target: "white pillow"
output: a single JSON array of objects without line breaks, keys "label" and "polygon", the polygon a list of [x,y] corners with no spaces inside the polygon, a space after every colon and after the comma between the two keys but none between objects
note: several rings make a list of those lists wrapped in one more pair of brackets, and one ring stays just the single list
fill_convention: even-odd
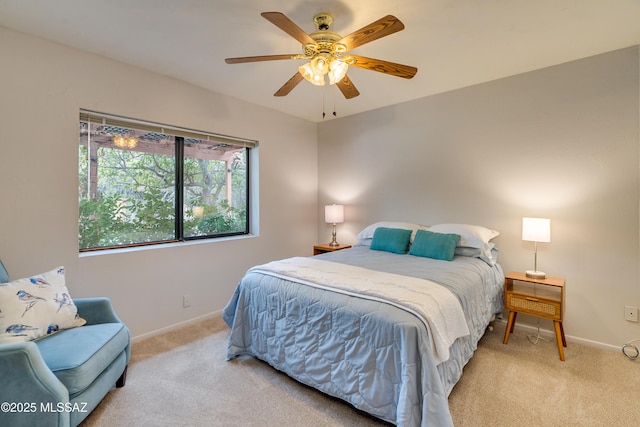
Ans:
[{"label": "white pillow", "polygon": [[407,229],[412,230],[410,241],[412,242],[418,229],[426,230],[430,228],[428,226],[405,222],[385,221],[381,222],[377,222],[368,226],[359,233],[356,238],[360,240],[368,239],[372,239],[376,229],[380,227],[393,228]]},{"label": "white pillow", "polygon": [[481,248],[462,247],[458,246],[455,249],[455,255],[462,256],[471,257],[475,257],[480,259],[484,261],[488,264],[492,266],[496,264],[498,256],[498,251],[495,247],[495,243],[487,243]]},{"label": "white pillow", "polygon": [[0,284],[0,344],[7,343],[30,341],[50,334],[60,330],[84,325],[87,321],[77,316],[77,309],[70,296],[65,283],[65,272],[64,267],[59,267],[48,272],[34,276]]},{"label": "white pillow", "polygon": [[482,248],[492,239],[499,235],[498,231],[489,229],[478,225],[460,224],[440,224],[429,227],[429,231],[441,233],[459,234],[461,238],[457,246],[461,247]]}]

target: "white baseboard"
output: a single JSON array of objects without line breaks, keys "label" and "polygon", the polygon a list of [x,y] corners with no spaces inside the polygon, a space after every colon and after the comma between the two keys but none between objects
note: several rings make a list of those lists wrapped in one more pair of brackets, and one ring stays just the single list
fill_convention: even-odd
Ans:
[{"label": "white baseboard", "polygon": [[[620,351],[622,346],[618,347],[613,345],[586,339],[565,334],[565,338],[568,343],[571,342],[582,344],[590,346],[609,350]],[[538,329],[537,326],[530,325],[519,323],[515,326],[520,329],[524,329],[533,333],[537,333]],[[549,338],[555,339],[555,331],[546,329],[540,328],[540,335]],[[504,319],[496,319],[495,322],[500,322],[506,325],[507,321]]]},{"label": "white baseboard", "polygon": [[149,338],[189,325],[200,322],[207,319],[216,317],[221,316],[222,311],[221,310],[202,315],[197,317],[162,328],[146,333],[132,337],[131,340],[132,343]]}]

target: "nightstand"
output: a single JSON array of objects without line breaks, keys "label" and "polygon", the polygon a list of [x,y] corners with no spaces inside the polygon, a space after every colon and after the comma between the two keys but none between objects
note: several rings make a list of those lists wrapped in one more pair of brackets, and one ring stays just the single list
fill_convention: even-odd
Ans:
[{"label": "nightstand", "polygon": [[331,252],[344,249],[351,248],[352,246],[353,245],[341,244],[337,246],[331,246],[328,244],[322,244],[318,245],[314,245],[313,250],[313,256],[328,252]]},{"label": "nightstand", "polygon": [[560,360],[565,360],[563,347],[567,346],[562,323],[565,309],[565,278],[547,277],[543,279],[528,278],[524,272],[512,272],[505,276],[504,294],[505,300],[505,309],[510,310],[503,343],[507,345],[510,335],[514,329],[516,319],[518,312],[548,319],[553,321]]}]

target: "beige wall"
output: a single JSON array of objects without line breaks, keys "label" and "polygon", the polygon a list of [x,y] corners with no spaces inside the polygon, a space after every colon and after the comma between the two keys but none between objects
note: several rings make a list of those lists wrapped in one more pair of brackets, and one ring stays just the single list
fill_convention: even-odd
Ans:
[{"label": "beige wall", "polygon": [[[237,283],[249,266],[278,258],[310,253],[316,239],[317,207],[317,133],[315,124],[210,92],[176,80],[8,30],[0,28],[0,56],[3,60],[0,77],[0,256],[13,278],[25,277],[63,265],[67,268],[67,282],[73,297],[106,296],[111,298],[118,313],[136,336],[220,310],[224,307]],[[252,139],[259,140],[259,204],[254,206],[260,217],[259,237],[184,245],[86,257],[78,256],[77,222],[78,114],[80,108]],[[183,294],[191,294],[192,307],[182,308]]]},{"label": "beige wall", "polygon": [[[639,257],[639,63],[638,46],[614,52],[323,123],[319,124],[319,184],[318,233],[322,241],[330,239],[330,229],[322,221],[322,205],[335,202],[344,203],[346,222],[338,227],[339,242],[353,242],[359,229],[377,220],[400,220],[430,224],[456,222],[486,225],[502,232],[496,242],[500,250],[500,261],[506,271],[533,269],[533,244],[521,240],[521,218],[528,215],[551,218],[551,244],[539,244],[538,267],[549,275],[567,278],[566,335],[579,339],[617,346],[640,335],[640,324],[623,321],[624,305],[640,306]],[[543,321],[542,328],[551,329],[550,322]]]}]

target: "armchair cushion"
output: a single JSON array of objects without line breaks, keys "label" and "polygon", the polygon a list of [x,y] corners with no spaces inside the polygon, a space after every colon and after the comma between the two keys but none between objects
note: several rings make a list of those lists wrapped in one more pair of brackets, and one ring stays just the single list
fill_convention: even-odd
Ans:
[{"label": "armchair cushion", "polygon": [[40,339],[35,342],[47,366],[53,373],[66,387],[71,397],[85,390],[96,379],[96,373],[103,372],[129,344],[129,333],[125,325],[121,323],[103,323],[105,324],[87,325],[81,328],[70,329],[59,332],[53,336]]},{"label": "armchair cushion", "polygon": [[0,309],[3,313],[0,317],[0,344],[28,341],[51,334],[59,330],[71,328],[83,325],[87,322],[78,316],[76,307],[65,284],[65,274],[64,267],[59,267],[51,271],[26,278],[0,284]]}]

